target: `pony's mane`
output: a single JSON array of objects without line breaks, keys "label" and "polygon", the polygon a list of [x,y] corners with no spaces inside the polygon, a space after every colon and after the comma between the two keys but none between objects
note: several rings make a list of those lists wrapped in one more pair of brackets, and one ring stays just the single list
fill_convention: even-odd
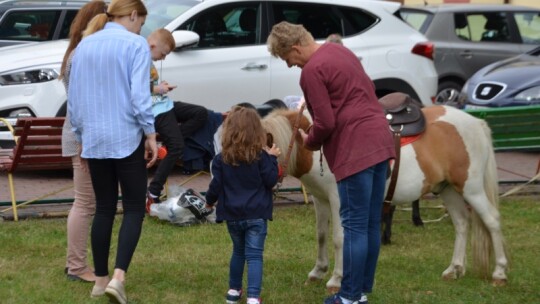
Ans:
[{"label": "pony's mane", "polygon": [[[286,156],[292,134],[292,130],[298,115],[298,110],[278,109],[273,111],[264,118],[262,120],[263,128],[273,136],[275,145],[280,148],[282,153],[279,158],[279,162],[282,163]],[[297,177],[299,177],[311,168],[312,162],[311,152],[301,147],[302,143],[299,135],[296,133],[296,139],[291,152],[288,167],[287,174]],[[307,130],[311,123],[305,115],[302,115],[300,121],[299,128]],[[299,155],[301,155],[303,163],[301,167],[308,167],[306,168],[298,168]],[[304,154],[310,154],[309,157]]]},{"label": "pony's mane", "polygon": [[[268,133],[272,134],[273,140],[277,147],[281,149],[281,154],[279,157],[279,162],[283,163],[284,160],[287,153],[289,142],[292,135],[291,125],[290,125],[289,121],[284,114],[290,110],[273,110],[270,114],[263,118],[262,123],[263,127]],[[296,155],[297,146],[296,143],[293,147],[289,161],[288,174],[295,171]]]}]

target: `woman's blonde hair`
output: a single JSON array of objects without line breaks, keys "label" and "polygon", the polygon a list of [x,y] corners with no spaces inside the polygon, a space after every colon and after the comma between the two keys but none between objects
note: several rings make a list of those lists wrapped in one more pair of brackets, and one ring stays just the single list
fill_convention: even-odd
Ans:
[{"label": "woman's blonde hair", "polygon": [[104,28],[105,24],[110,21],[115,17],[119,17],[128,16],[135,10],[139,16],[147,16],[148,12],[144,4],[141,0],[112,0],[107,9],[104,13],[97,15],[91,20],[83,34],[83,38],[98,31]]},{"label": "woman's blonde hair", "polygon": [[99,0],[93,0],[82,7],[78,12],[72,22],[70,27],[69,36],[69,44],[63,58],[59,79],[62,79],[64,76],[67,64],[68,59],[71,53],[77,46],[83,38],[83,32],[86,28],[92,18],[99,14],[105,13],[106,9],[106,2]]},{"label": "woman's blonde hair", "polygon": [[276,57],[282,57],[289,53],[294,45],[305,46],[314,42],[313,36],[303,26],[283,21],[273,26],[272,30],[267,40],[267,46],[270,53]]},{"label": "woman's blonde hair", "polygon": [[224,163],[231,165],[238,165],[242,162],[247,163],[251,163],[259,158],[259,156],[266,142],[266,133],[261,123],[259,115],[254,109],[236,106],[232,109],[224,122],[222,137],[222,156]]}]

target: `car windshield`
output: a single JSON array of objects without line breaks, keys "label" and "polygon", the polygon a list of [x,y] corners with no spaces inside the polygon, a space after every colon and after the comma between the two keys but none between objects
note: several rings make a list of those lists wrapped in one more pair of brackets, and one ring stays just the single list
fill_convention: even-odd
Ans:
[{"label": "car windshield", "polygon": [[148,0],[144,2],[148,11],[148,15],[145,21],[145,23],[141,31],[141,35],[145,37],[149,35],[153,31],[159,28],[162,28],[168,24],[173,20],[194,6],[200,4],[201,0]]}]

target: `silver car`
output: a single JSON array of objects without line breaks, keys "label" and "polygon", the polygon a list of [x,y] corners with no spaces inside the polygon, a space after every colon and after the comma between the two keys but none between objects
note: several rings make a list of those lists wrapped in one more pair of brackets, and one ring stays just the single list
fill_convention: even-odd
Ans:
[{"label": "silver car", "polygon": [[434,61],[438,76],[438,91],[435,103],[443,104],[455,102],[465,82],[477,71],[488,64],[526,52],[540,45],[540,9],[521,6],[501,5],[445,4],[447,5],[405,6],[400,9],[400,14],[402,18],[426,36],[429,40],[435,44],[435,54]]},{"label": "silver car", "polygon": [[461,94],[459,104],[464,105],[466,109],[473,109],[490,107],[493,108],[500,107],[540,105],[540,47],[539,47],[527,53],[488,65],[473,75],[466,83]]}]

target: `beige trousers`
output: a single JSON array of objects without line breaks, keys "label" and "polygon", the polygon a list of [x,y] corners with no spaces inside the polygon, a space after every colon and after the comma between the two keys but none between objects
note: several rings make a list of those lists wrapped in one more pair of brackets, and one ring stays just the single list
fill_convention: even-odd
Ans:
[{"label": "beige trousers", "polygon": [[74,189],[74,202],[69,212],[67,223],[67,258],[66,265],[69,274],[78,276],[88,272],[94,272],[88,267],[87,260],[87,247],[89,232],[91,226],[91,222],[96,208],[95,196],[89,172],[85,172],[81,167],[81,160],[79,156],[72,156]]}]

